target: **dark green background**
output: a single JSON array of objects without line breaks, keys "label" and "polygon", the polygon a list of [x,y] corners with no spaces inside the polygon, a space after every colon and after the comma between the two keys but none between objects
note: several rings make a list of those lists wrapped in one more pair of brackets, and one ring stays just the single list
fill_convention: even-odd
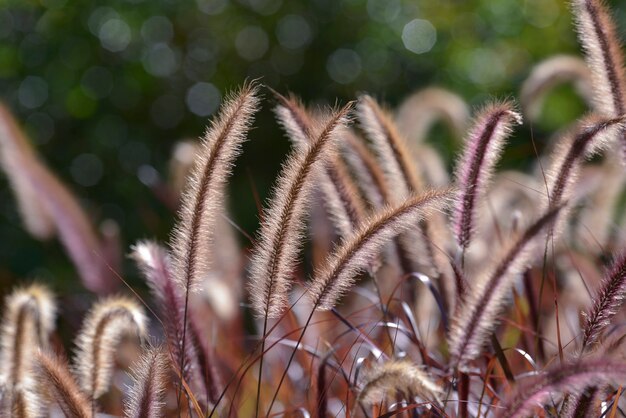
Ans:
[{"label": "dark green background", "polygon": [[[280,92],[291,90],[309,102],[328,103],[343,102],[366,90],[394,106],[415,89],[435,84],[458,92],[474,107],[490,98],[515,96],[533,64],[556,53],[580,53],[567,4],[561,0],[435,0],[262,0],[132,1],[24,0],[0,2],[0,97],[15,112],[48,164],[75,191],[95,220],[114,219],[121,225],[125,248],[141,237],[166,240],[175,218],[138,178],[138,172],[167,174],[167,164],[173,144],[179,139],[201,135],[209,118],[192,113],[187,103],[187,94],[196,83],[210,83],[222,95],[247,79],[258,78]],[[34,278],[51,280],[60,291],[83,291],[58,242],[38,243],[24,231],[5,177],[0,174],[0,285],[4,288],[19,280]],[[257,219],[251,184],[265,197],[289,145],[270,117],[271,102],[266,101],[231,181],[231,205],[234,219],[248,232],[255,231]],[[538,142],[585,110],[570,88],[562,88],[550,96],[541,120],[532,130]],[[404,26],[415,18],[429,21],[436,29],[437,40],[431,50],[418,55],[406,49],[402,37]],[[518,130],[507,153],[505,164],[523,167],[532,155],[528,126]],[[611,2],[622,28],[626,28],[623,2]],[[446,143],[447,132],[439,126],[432,133],[432,142]],[[442,148],[449,163],[456,149]],[[124,272],[133,276],[131,267]]]}]

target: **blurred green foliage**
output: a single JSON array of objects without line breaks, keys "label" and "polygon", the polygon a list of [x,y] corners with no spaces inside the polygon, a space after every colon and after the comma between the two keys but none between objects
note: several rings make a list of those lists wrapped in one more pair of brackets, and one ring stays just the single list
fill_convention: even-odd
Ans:
[{"label": "blurred green foliage", "polygon": [[[96,1],[80,0],[0,1],[0,96],[18,116],[47,163],[75,191],[95,220],[113,219],[121,226],[125,248],[139,238],[151,237],[166,240],[174,218],[145,184],[167,176],[167,163],[176,140],[199,137],[223,96],[247,79],[257,79],[279,91],[294,91],[308,102],[322,104],[353,99],[358,92],[368,91],[394,106],[417,88],[435,84],[456,91],[474,107],[493,97],[515,96],[533,64],[556,53],[580,53],[567,4],[562,0],[262,0],[118,0]],[[37,277],[54,279],[58,286],[75,286],[75,274],[57,242],[39,243],[29,237],[22,227],[5,177],[0,177],[0,278],[4,285],[19,278]],[[265,197],[289,145],[271,118],[270,102],[266,102],[243,156],[239,159],[231,187],[233,217],[248,233],[255,230],[257,219],[254,190]],[[540,126],[532,133],[540,139],[573,119],[585,109],[570,89],[560,89],[548,99]],[[508,151],[510,163],[520,165],[532,152],[528,131],[521,130]],[[620,27],[626,28],[625,5],[614,3]],[[437,127],[433,133],[433,142],[447,133]],[[449,158],[456,150],[445,150]]]}]

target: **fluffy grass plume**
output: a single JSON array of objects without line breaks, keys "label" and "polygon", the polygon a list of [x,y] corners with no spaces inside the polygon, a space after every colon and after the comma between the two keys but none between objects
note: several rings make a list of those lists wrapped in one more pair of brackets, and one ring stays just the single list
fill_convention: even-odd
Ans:
[{"label": "fluffy grass plume", "polygon": [[575,183],[581,168],[581,163],[585,157],[592,155],[603,147],[606,143],[605,137],[624,129],[623,125],[626,118],[622,116],[615,118],[603,118],[595,116],[589,116],[581,121],[574,135],[569,135],[556,147],[547,176],[548,177],[549,205],[559,205],[563,200],[567,200],[573,184]]},{"label": "fluffy grass plume", "polygon": [[410,400],[412,396],[416,396],[425,401],[438,405],[443,394],[443,388],[435,382],[433,378],[422,368],[407,360],[391,360],[380,364],[377,363],[364,371],[364,375],[362,381],[362,387],[358,395],[357,400],[367,405],[381,403],[385,398],[394,399],[393,393],[403,394],[404,399]]},{"label": "fluffy grass plume", "polygon": [[389,180],[389,185],[393,193],[394,199],[400,199],[407,196],[413,191],[419,191],[423,189],[424,185],[405,140],[399,133],[391,116],[371,97],[363,94],[359,99],[357,107],[357,116],[361,127],[371,141],[374,148],[379,157],[380,163]]},{"label": "fluffy grass plume", "polygon": [[314,307],[325,310],[333,308],[340,297],[353,287],[355,276],[360,272],[366,269],[382,248],[389,240],[416,225],[432,213],[443,210],[452,198],[453,192],[448,190],[421,193],[411,196],[397,205],[382,209],[365,222],[349,237],[343,240],[341,244],[326,261],[322,267],[317,271],[309,289],[309,295]]},{"label": "fluffy grass plume", "polygon": [[464,150],[456,170],[456,181],[459,188],[458,202],[455,206],[453,217],[454,230],[458,244],[464,249],[468,247],[470,243],[476,216],[478,216],[480,202],[485,193],[496,164],[500,157],[504,147],[506,138],[510,133],[513,126],[521,124],[521,115],[514,110],[513,102],[506,101],[489,105],[478,114],[466,140]]},{"label": "fluffy grass plume", "polygon": [[489,335],[495,328],[498,322],[497,317],[503,308],[507,297],[515,281],[527,266],[532,250],[540,237],[542,232],[553,223],[561,207],[557,207],[552,209],[540,218],[523,232],[519,237],[513,239],[493,267],[489,269],[487,273],[481,275],[476,282],[468,284],[468,291],[465,299],[453,318],[453,327],[449,338],[451,352],[460,369],[464,369],[469,361],[479,356]]},{"label": "fluffy grass plume", "polygon": [[161,346],[147,349],[138,361],[132,368],[132,372],[133,384],[127,401],[125,405],[125,416],[128,418],[162,418],[165,414],[165,393],[169,375],[170,368],[169,355],[165,348]]},{"label": "fluffy grass plume", "polygon": [[[626,76],[624,72],[624,58],[620,43],[613,19],[604,0],[572,0],[572,5],[576,21],[579,38],[585,52],[585,58],[592,72],[593,87],[595,94],[596,109],[606,117],[618,117],[626,113]],[[626,138],[623,132],[619,135],[623,151],[626,151]]]},{"label": "fluffy grass plume", "polygon": [[[319,180],[329,214],[339,233],[343,236],[349,235],[365,216],[365,207],[356,185],[348,172],[344,163],[337,154],[333,154],[328,160]],[[275,92],[279,104],[275,107],[275,112],[280,123],[295,146],[305,150],[306,145],[315,139],[315,123],[305,107],[294,97],[285,97]]]},{"label": "fluffy grass plume", "polygon": [[67,362],[48,352],[40,351],[35,356],[35,374],[40,392],[49,394],[50,398],[58,405],[66,417],[77,418],[93,418],[92,404],[85,394],[79,387],[68,368]]},{"label": "fluffy grass plume", "polygon": [[225,193],[225,186],[235,158],[239,155],[244,140],[253,120],[253,115],[259,107],[258,90],[254,83],[244,85],[240,91],[227,98],[222,106],[219,114],[213,121],[204,136],[200,151],[197,155],[183,196],[178,223],[174,231],[171,242],[173,257],[173,277],[182,288],[190,291],[198,289],[203,278],[209,273],[210,247],[216,220],[216,213],[220,213]]},{"label": "fluffy grass plume", "polygon": [[28,384],[27,380],[31,374],[31,368],[34,356],[38,349],[48,349],[50,335],[54,329],[56,314],[56,307],[53,295],[45,286],[33,284],[27,287],[16,290],[6,297],[0,338],[2,350],[0,354],[0,378],[5,386],[12,388]]},{"label": "fluffy grass plume", "polygon": [[253,307],[259,316],[277,317],[287,304],[287,296],[298,254],[302,245],[304,218],[315,179],[323,169],[325,163],[333,153],[338,134],[347,121],[348,114],[352,107],[352,102],[333,114],[324,123],[315,139],[311,141],[305,151],[295,150],[284,165],[268,206],[264,211],[259,237],[251,258],[251,281],[250,288]]},{"label": "fluffy grass plume", "polygon": [[193,326],[184,331],[185,323],[185,302],[179,286],[174,282],[171,272],[171,260],[169,254],[165,248],[152,241],[141,241],[133,247],[132,257],[136,262],[147,282],[153,296],[156,301],[169,351],[176,362],[181,362],[176,366],[182,366],[182,375],[186,382],[201,393],[206,393],[199,364],[197,348],[193,341]]},{"label": "fluffy grass plume", "polygon": [[583,349],[597,341],[604,329],[610,325],[610,321],[617,313],[622,306],[626,295],[626,254],[621,254],[606,273],[604,281],[593,298],[593,306],[584,314],[584,321],[582,341],[582,345]]},{"label": "fluffy grass plume", "polygon": [[120,297],[106,299],[98,303],[89,311],[76,340],[75,366],[77,375],[81,388],[95,400],[108,390],[113,372],[115,354],[120,340],[127,335],[136,336],[144,340],[147,332],[147,319],[141,306],[131,299]]},{"label": "fluffy grass plume", "polygon": [[536,377],[532,377],[517,385],[515,389],[498,407],[496,416],[500,418],[519,418],[533,415],[538,411],[537,406],[546,401],[549,397],[554,396],[556,392],[573,391],[582,391],[585,387],[600,384],[608,384],[614,382],[623,384],[626,379],[626,365],[618,361],[606,359],[587,359],[583,361],[578,361],[556,365],[541,373]]}]

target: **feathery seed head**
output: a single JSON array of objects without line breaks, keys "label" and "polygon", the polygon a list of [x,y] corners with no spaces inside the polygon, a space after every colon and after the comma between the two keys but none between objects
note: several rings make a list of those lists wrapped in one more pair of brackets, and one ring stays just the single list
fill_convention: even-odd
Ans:
[{"label": "feathery seed head", "polygon": [[254,114],[259,106],[258,89],[255,83],[245,85],[238,93],[226,98],[218,116],[214,119],[206,132],[192,168],[182,200],[178,223],[174,231],[171,242],[173,258],[173,277],[183,290],[188,291],[198,290],[200,282],[209,272],[210,246],[215,227],[216,213],[220,212],[224,200],[226,180],[230,174],[234,160],[241,153],[241,146],[252,123]]},{"label": "feathery seed head", "polygon": [[53,295],[46,287],[38,284],[32,284],[27,287],[15,290],[6,298],[0,339],[2,348],[0,356],[0,379],[11,388],[25,384],[29,376],[34,354],[40,348],[47,348],[50,335],[54,329],[56,313],[56,307]]},{"label": "feathery seed head", "polygon": [[310,142],[304,151],[296,150],[288,157],[275,186],[269,205],[265,210],[257,244],[253,252],[251,262],[251,274],[252,278],[250,290],[253,306],[259,316],[277,317],[287,304],[287,296],[298,255],[302,245],[304,218],[314,184],[324,167],[325,162],[333,155],[338,134],[343,126],[348,122],[348,115],[352,107],[352,102],[331,115],[323,124],[317,137]]},{"label": "feathery seed head", "polygon": [[394,392],[402,393],[405,396],[416,396],[427,402],[440,404],[443,390],[426,371],[410,361],[406,360],[391,360],[381,364],[376,364],[364,371],[362,382],[362,388],[358,396],[358,401],[370,405],[382,402],[385,397],[392,398]]},{"label": "feathery seed head", "polygon": [[479,113],[466,140],[465,148],[456,169],[456,180],[459,188],[458,203],[455,207],[453,218],[454,229],[458,244],[463,248],[467,248],[470,243],[476,217],[479,212],[479,206],[493,174],[494,168],[502,153],[506,139],[514,126],[522,123],[521,115],[514,110],[513,102],[502,102],[489,105]]},{"label": "feathery seed head", "polygon": [[128,418],[160,418],[164,416],[165,401],[164,397],[170,370],[170,364],[169,355],[166,349],[162,346],[147,349],[138,361],[132,368],[133,387],[130,390],[129,398],[125,404],[125,416]]},{"label": "feathery seed head", "polygon": [[136,336],[142,340],[146,337],[147,325],[147,318],[141,306],[137,304],[134,300],[122,297],[115,297],[106,299],[97,303],[89,312],[76,340],[76,347],[75,362],[78,379],[86,394],[96,399],[108,390],[113,370],[114,359],[118,344],[125,335]]},{"label": "feathery seed head", "polygon": [[450,202],[454,192],[450,190],[438,190],[422,193],[411,196],[395,206],[384,208],[363,222],[351,236],[345,238],[337,248],[327,259],[324,265],[317,271],[309,288],[309,296],[315,308],[327,310],[335,306],[339,298],[353,286],[356,275],[369,267],[382,248],[389,240],[413,227],[417,227],[419,221],[438,211],[442,211]]}]

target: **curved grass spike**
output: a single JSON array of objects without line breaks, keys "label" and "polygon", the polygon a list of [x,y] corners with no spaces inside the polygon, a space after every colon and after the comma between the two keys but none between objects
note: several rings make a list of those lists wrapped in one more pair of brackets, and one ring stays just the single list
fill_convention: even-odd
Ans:
[{"label": "curved grass spike", "polygon": [[406,400],[410,400],[410,396],[416,396],[425,401],[437,405],[441,404],[441,395],[444,393],[443,388],[438,385],[426,371],[410,361],[406,360],[391,360],[381,364],[376,364],[369,369],[365,370],[362,380],[362,388],[357,397],[357,402],[361,402],[367,405],[370,405],[382,402],[386,396],[390,397],[395,391],[404,394]]},{"label": "curved grass spike", "polygon": [[430,129],[439,119],[447,124],[456,138],[460,139],[465,132],[467,123],[469,119],[469,108],[464,99],[452,92],[438,87],[428,87],[412,94],[401,103],[396,113],[396,119],[399,130],[410,140],[419,143],[424,142]]},{"label": "curved grass spike", "polygon": [[89,395],[93,402],[109,389],[113,371],[115,352],[122,337],[126,335],[135,335],[143,340],[147,331],[147,319],[141,306],[131,299],[117,297],[103,300],[99,302],[90,310],[76,339],[75,365],[79,382],[85,393]]},{"label": "curved grass spike", "polygon": [[38,418],[44,416],[43,405],[41,393],[36,392],[30,388],[26,389],[22,388],[16,388],[10,393],[3,394],[2,404],[7,408],[0,411],[0,416],[4,417],[21,418]]},{"label": "curved grass spike", "polygon": [[367,269],[368,265],[381,249],[389,240],[413,226],[423,219],[439,210],[443,210],[452,198],[454,192],[450,190],[439,190],[410,196],[395,206],[384,208],[364,221],[362,225],[349,237],[344,239],[337,249],[328,258],[325,264],[315,275],[308,289],[309,298],[313,306],[308,316],[285,368],[268,409],[269,414],[277,397],[296,352],[317,309],[327,310],[332,308],[339,297],[349,289],[354,283],[354,275],[363,270]]},{"label": "curved grass spike", "polygon": [[219,114],[212,122],[204,136],[200,151],[197,155],[181,203],[178,223],[172,235],[171,243],[173,258],[172,263],[174,279],[186,294],[197,289],[203,277],[209,272],[210,246],[216,220],[216,213],[220,213],[224,197],[226,181],[231,171],[233,161],[241,153],[241,146],[251,125],[253,115],[260,106],[255,83],[245,84],[239,92],[227,98],[222,106]]},{"label": "curved grass spike", "polygon": [[132,369],[133,386],[130,391],[129,397],[125,404],[124,416],[128,418],[162,418],[165,414],[165,393],[170,372],[169,354],[165,348],[161,346],[147,349]]},{"label": "curved grass spike", "polygon": [[[585,52],[585,58],[592,72],[592,77],[595,96],[596,107],[605,117],[617,117],[626,114],[626,75],[624,71],[624,57],[613,19],[604,1],[600,0],[572,0],[572,5],[577,25],[578,36]],[[622,131],[620,137],[624,153],[626,151],[626,137]]]},{"label": "curved grass spike", "polygon": [[107,261],[116,270],[115,260],[107,260],[104,256],[103,244],[90,221],[76,198],[69,190],[42,162],[7,108],[0,104],[0,154],[1,162],[17,198],[21,214],[28,229],[36,238],[43,239],[56,235],[78,271],[84,285],[88,290],[101,294],[110,293],[119,284],[107,265]]},{"label": "curved grass spike", "polygon": [[367,95],[363,95],[359,99],[357,107],[360,125],[371,141],[379,157],[381,165],[388,177],[393,199],[401,199],[407,196],[412,192],[423,190],[424,186],[405,140],[400,135],[392,119],[379,105],[373,98]]},{"label": "curved grass spike", "polygon": [[567,392],[576,394],[581,392],[588,386],[607,384],[615,382],[623,385],[626,381],[626,365],[622,362],[600,358],[587,358],[578,361],[560,364],[535,377],[527,379],[516,387],[514,391],[498,406],[496,416],[500,418],[520,418],[533,415],[537,409],[537,405],[547,401],[556,392]]},{"label": "curved grass spike", "polygon": [[[195,391],[198,395],[208,393],[199,362],[198,349],[194,343],[192,336],[194,330],[191,326],[188,332],[184,332],[185,320],[184,316],[185,312],[184,299],[180,288],[173,280],[171,273],[171,261],[168,251],[163,247],[152,241],[140,241],[132,249],[132,257],[136,262],[142,273],[158,306],[168,348],[173,358],[179,363],[183,358],[181,375]],[[208,390],[209,396],[213,393]],[[210,398],[211,403],[215,400]],[[180,363],[176,365],[180,367]]]},{"label": "curved grass spike", "polygon": [[[331,218],[341,236],[348,236],[365,216],[365,208],[356,185],[350,176],[343,162],[338,155],[333,155],[327,162],[320,179],[320,183]],[[275,110],[278,119],[293,143],[301,149],[305,149],[306,145],[315,139],[314,131],[315,127],[314,119],[310,116],[306,108],[294,97],[285,97],[276,92],[273,92],[279,103]]]},{"label": "curved grass spike", "polygon": [[497,317],[504,306],[505,300],[513,285],[516,278],[522,273],[528,262],[534,245],[541,236],[541,232],[547,229],[554,221],[562,206],[558,206],[550,210],[531,225],[517,238],[513,240],[505,251],[488,273],[481,276],[477,282],[470,284],[464,302],[456,312],[453,319],[453,325],[449,338],[450,351],[458,368],[464,371],[468,362],[474,359],[479,355],[487,340],[497,325]]},{"label": "curved grass spike", "polygon": [[454,230],[458,244],[464,250],[468,247],[471,241],[475,220],[478,213],[480,202],[484,195],[496,164],[500,157],[504,147],[506,139],[514,124],[521,124],[521,115],[515,111],[513,103],[508,101],[489,105],[479,113],[467,138],[465,148],[456,169],[456,179],[459,190],[458,203],[455,207],[453,218]]},{"label": "curved grass spike", "polygon": [[389,240],[414,226],[434,212],[443,210],[452,198],[454,193],[450,190],[423,192],[412,196],[397,205],[382,209],[361,225],[351,236],[344,239],[338,247],[316,273],[308,290],[308,294],[315,309],[329,310],[335,306],[339,298],[349,290],[354,284],[354,277],[361,271],[367,267],[381,249]]},{"label": "curved grass spike", "polygon": [[359,185],[370,205],[374,208],[379,208],[392,201],[391,193],[385,175],[373,154],[360,137],[355,134],[353,130],[346,130],[344,137],[342,139],[342,149],[344,157],[357,179]]},{"label": "curved grass spike", "polygon": [[314,183],[314,178],[323,170],[324,164],[333,153],[338,132],[347,121],[347,116],[352,107],[350,102],[327,120],[314,141],[311,141],[305,152],[295,150],[284,165],[268,207],[265,210],[257,244],[253,251],[251,262],[251,283],[250,290],[253,307],[258,315],[272,318],[278,316],[287,305],[287,293],[291,285],[291,277],[300,248],[306,208]]},{"label": "curved grass spike", "polygon": [[24,386],[32,375],[31,370],[34,355],[38,349],[48,349],[50,335],[55,328],[56,307],[53,296],[45,286],[33,284],[25,288],[16,290],[6,297],[0,339],[2,349],[0,355],[0,378],[5,386],[13,389]]},{"label": "curved grass spike", "polygon": [[626,253],[622,253],[615,261],[610,269],[606,272],[604,281],[593,298],[593,305],[584,315],[584,322],[582,340],[582,351],[585,352],[589,345],[593,344],[597,341],[604,329],[609,325],[611,320],[622,306],[626,297]]},{"label": "curved grass spike", "polygon": [[606,143],[601,136],[606,135],[607,130],[614,129],[623,130],[626,117],[622,116],[615,118],[603,118],[595,116],[589,116],[582,120],[575,134],[559,145],[555,151],[552,163],[547,175],[548,179],[548,206],[558,206],[568,196],[580,170],[581,161],[586,157],[591,155]]},{"label": "curved grass spike", "polygon": [[79,418],[90,418],[94,417],[93,405],[77,384],[68,368],[67,362],[50,353],[39,351],[35,356],[35,367],[34,371],[39,389],[43,393],[49,393],[52,399],[60,408],[66,417]]},{"label": "curved grass spike", "polygon": [[564,55],[555,55],[544,60],[535,65],[527,78],[522,85],[520,93],[520,102],[522,106],[524,114],[529,120],[534,121],[541,117],[541,112],[545,97],[555,88],[561,84],[572,82],[578,94],[588,103],[592,102],[593,91],[591,75],[589,68],[583,59],[576,56]]}]

